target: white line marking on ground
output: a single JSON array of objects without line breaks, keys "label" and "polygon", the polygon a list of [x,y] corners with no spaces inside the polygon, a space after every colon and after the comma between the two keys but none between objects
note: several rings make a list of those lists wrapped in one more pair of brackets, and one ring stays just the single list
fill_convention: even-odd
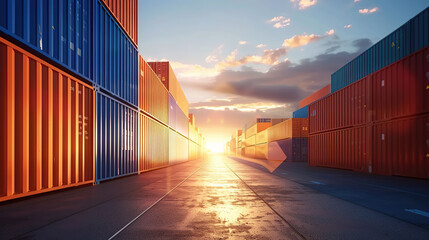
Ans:
[{"label": "white line marking on ground", "polygon": [[320,182],[314,181],[309,181],[312,183],[319,185],[325,185],[325,184]]},{"label": "white line marking on ground", "polygon": [[127,224],[108,239],[111,240],[114,238],[129,226],[133,223],[139,218],[153,207],[162,200],[168,195],[182,184],[188,179],[192,176],[204,166],[207,162],[207,161],[196,170],[183,180],[173,188],[160,198],[150,206],[142,212]]},{"label": "white line marking on ground", "polygon": [[405,211],[420,215],[426,217],[428,217],[429,219],[429,212],[422,211],[417,209],[404,209]]}]

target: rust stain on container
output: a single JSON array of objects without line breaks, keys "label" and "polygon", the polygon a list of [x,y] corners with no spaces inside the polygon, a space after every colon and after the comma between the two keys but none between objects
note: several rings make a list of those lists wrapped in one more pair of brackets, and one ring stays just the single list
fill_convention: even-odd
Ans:
[{"label": "rust stain on container", "polygon": [[91,87],[12,44],[4,39],[0,38],[1,83],[2,109],[0,117],[3,130],[1,142],[1,170],[0,201],[6,200],[83,184],[94,182],[94,151],[93,147],[94,115],[94,91]]}]

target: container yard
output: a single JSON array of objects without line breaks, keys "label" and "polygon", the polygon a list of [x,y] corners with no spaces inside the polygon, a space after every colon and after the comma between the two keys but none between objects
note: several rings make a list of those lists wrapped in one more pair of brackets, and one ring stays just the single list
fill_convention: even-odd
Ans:
[{"label": "container yard", "polygon": [[0,0],[0,239],[418,239],[429,239],[429,40],[429,5],[423,1],[313,1],[299,0],[243,3],[236,0],[203,1],[93,0]]}]

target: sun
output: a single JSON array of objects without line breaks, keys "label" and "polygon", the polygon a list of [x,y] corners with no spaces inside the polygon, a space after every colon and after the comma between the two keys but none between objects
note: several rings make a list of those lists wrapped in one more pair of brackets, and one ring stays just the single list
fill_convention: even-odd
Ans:
[{"label": "sun", "polygon": [[224,145],[226,145],[222,142],[207,142],[206,144],[206,148],[212,153],[223,153],[224,149]]}]

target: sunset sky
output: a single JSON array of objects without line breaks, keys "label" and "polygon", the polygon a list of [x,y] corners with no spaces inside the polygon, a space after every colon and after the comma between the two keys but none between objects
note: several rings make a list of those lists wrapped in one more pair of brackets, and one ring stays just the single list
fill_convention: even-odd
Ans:
[{"label": "sunset sky", "polygon": [[234,129],[242,128],[245,123],[257,117],[271,117],[280,118],[291,117],[293,111],[297,109],[299,100],[330,83],[330,74],[417,14],[428,6],[427,1],[421,0],[262,0],[140,0],[139,4],[139,52],[148,61],[169,60],[190,103],[190,112],[195,114],[197,123],[207,140],[207,144],[212,148],[219,147],[229,139]]}]

